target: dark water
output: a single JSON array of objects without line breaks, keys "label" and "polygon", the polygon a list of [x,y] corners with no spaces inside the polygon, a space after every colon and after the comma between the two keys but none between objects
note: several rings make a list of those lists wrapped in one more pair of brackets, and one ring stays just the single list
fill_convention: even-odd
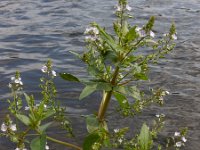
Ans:
[{"label": "dark water", "polygon": [[[11,76],[14,74],[15,70],[19,70],[22,74],[22,78],[25,85],[25,91],[28,93],[33,93],[39,101],[40,96],[38,86],[41,75],[40,69],[43,63],[50,57],[53,61],[55,70],[59,72],[64,70],[81,76],[86,75],[83,66],[67,51],[72,50],[79,52],[84,52],[84,38],[83,33],[85,29],[90,22],[95,21],[110,30],[114,19],[114,6],[117,0],[55,0],[1,0],[0,4],[0,95],[1,103],[0,108],[1,112],[0,117],[2,121],[6,111],[6,104],[5,100],[10,97],[9,90],[7,86]],[[187,126],[189,129],[189,136],[185,149],[190,150],[200,150],[200,93],[200,50],[199,46],[200,40],[200,0],[133,0],[129,3],[133,8],[132,12],[137,20],[131,21],[140,25],[146,22],[151,15],[155,15],[157,20],[155,27],[155,31],[157,35],[167,31],[169,26],[172,21],[176,23],[178,35],[178,39],[176,48],[173,53],[159,63],[159,66],[152,66],[151,81],[149,85],[156,86],[160,86],[170,91],[172,94],[166,98],[166,105],[162,108],[152,107],[137,119],[142,120],[148,120],[154,117],[155,113],[165,113],[167,117],[165,130],[162,133],[162,137],[172,135],[177,128]],[[80,124],[85,121],[80,115],[94,112],[97,109],[99,94],[94,95],[84,101],[78,101],[78,95],[83,87],[78,84],[70,84],[58,78],[56,80],[59,93],[58,97],[64,105],[67,105],[69,114],[75,122],[74,127],[82,130],[76,130],[78,143],[82,143],[81,140],[85,132],[84,124]],[[117,127],[125,125],[131,125],[134,129],[136,119],[120,119],[120,117],[113,115],[114,120],[111,124],[112,127]],[[0,149],[13,149],[15,146],[9,144],[6,140],[1,138],[0,145]],[[58,132],[58,137],[64,134],[55,129],[53,133]],[[54,149],[58,149],[56,145],[51,145]],[[112,114],[112,109],[108,112]]]}]

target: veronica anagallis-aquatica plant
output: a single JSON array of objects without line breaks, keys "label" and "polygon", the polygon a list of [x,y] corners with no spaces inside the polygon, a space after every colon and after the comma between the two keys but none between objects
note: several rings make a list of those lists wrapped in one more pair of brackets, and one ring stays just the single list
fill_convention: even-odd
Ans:
[{"label": "veronica anagallis-aquatica plant", "polygon": [[[106,29],[94,22],[84,31],[87,51],[82,54],[70,51],[76,56],[86,65],[90,78],[81,79],[68,73],[60,73],[59,75],[65,80],[73,82],[79,82],[85,85],[78,99],[82,100],[91,94],[96,91],[101,91],[102,95],[98,112],[90,115],[85,115],[88,133],[85,138],[81,147],[70,143],[58,140],[48,136],[47,128],[50,128],[53,122],[59,122],[61,128],[66,130],[72,136],[72,129],[67,117],[64,114],[64,110],[56,99],[56,89],[53,80],[56,76],[56,72],[52,69],[52,65],[50,59],[41,69],[45,76],[41,79],[42,99],[40,103],[36,104],[34,97],[23,93],[22,89],[23,83],[18,71],[14,77],[12,77],[9,86],[11,88],[13,99],[8,101],[10,105],[9,108],[11,115],[16,118],[14,124],[9,114],[1,126],[2,136],[9,137],[11,141],[17,143],[16,150],[26,150],[26,146],[28,142],[27,137],[35,137],[30,143],[31,150],[40,150],[49,149],[47,141],[55,142],[77,150],[99,150],[102,148],[107,147],[111,149],[120,147],[126,150],[149,150],[156,147],[160,150],[164,148],[167,149],[171,147],[178,149],[183,146],[187,140],[185,137],[187,131],[185,128],[180,131],[176,131],[173,137],[167,139],[166,145],[154,144],[154,139],[156,139],[158,133],[164,125],[165,114],[157,114],[152,127],[149,127],[144,123],[139,134],[134,135],[132,139],[126,139],[126,134],[129,130],[129,126],[119,129],[110,130],[106,122],[111,121],[106,119],[106,112],[111,102],[112,104],[114,98],[118,104],[117,112],[125,117],[135,116],[145,108],[153,103],[163,105],[164,101],[164,96],[171,94],[167,91],[159,88],[150,90],[147,94],[139,88],[142,81],[149,80],[148,73],[150,64],[156,64],[158,60],[165,57],[165,55],[172,51],[175,45],[174,41],[177,37],[174,22],[170,27],[169,31],[158,37],[154,30],[154,23],[155,19],[152,15],[145,25],[141,26],[128,24],[128,20],[133,18],[129,12],[133,9],[128,5],[127,0],[119,0],[115,13],[117,18],[113,25],[113,34],[109,34]],[[22,102],[23,94],[27,105],[24,109],[28,112],[24,112]],[[20,129],[19,123],[23,123],[26,128]],[[148,48],[148,52],[144,51]]]}]

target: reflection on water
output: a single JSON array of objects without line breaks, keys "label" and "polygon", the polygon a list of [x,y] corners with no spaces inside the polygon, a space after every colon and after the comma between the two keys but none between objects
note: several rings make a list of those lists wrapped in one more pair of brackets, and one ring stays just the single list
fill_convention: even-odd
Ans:
[{"label": "reflection on water", "polygon": [[[1,86],[0,91],[0,99],[4,100],[9,97],[9,93],[7,85],[12,74],[13,75],[16,69],[21,71],[23,80],[25,84],[25,91],[35,94],[38,101],[40,97],[38,85],[41,74],[39,69],[48,57],[54,61],[56,71],[68,71],[84,77],[85,71],[78,61],[67,51],[74,50],[81,53],[84,50],[83,33],[89,22],[96,21],[111,31],[111,25],[114,18],[114,10],[115,0],[92,0],[59,0],[55,1],[51,0],[0,0],[0,73],[1,77],[0,82]],[[159,0],[135,0],[130,3],[133,8],[133,13],[136,19],[133,23],[141,25],[146,22],[150,15],[155,15],[157,20],[155,28],[156,33],[161,35],[163,31],[167,31],[171,21],[175,21],[177,26],[178,38],[178,43],[174,52],[168,58],[161,61],[158,66],[152,66],[151,79],[151,86],[160,86],[169,90],[173,94],[167,97],[166,104],[164,108],[151,107],[151,110],[147,111],[141,116],[133,120],[128,119],[124,120],[114,115],[116,121],[111,124],[114,127],[125,124],[135,126],[134,121],[143,119],[147,120],[152,117],[157,113],[162,112],[167,115],[166,128],[162,136],[172,134],[176,129],[176,127],[189,126],[189,141],[185,149],[199,150],[200,144],[199,142],[200,138],[200,78],[200,50],[199,46],[200,40],[200,23],[199,19],[200,11],[200,5],[199,0],[167,0],[163,1]],[[93,112],[97,106],[96,95],[90,96],[90,105],[88,104],[89,100],[79,102],[77,99],[81,89],[80,85],[72,84],[73,85],[56,78],[59,92],[58,96],[61,100],[63,104],[67,105],[70,116],[79,124],[83,121],[78,114],[87,114]],[[78,132],[79,142],[86,129],[75,124],[75,128],[82,128]],[[0,107],[1,113],[0,119],[4,116],[6,103],[2,102]],[[3,138],[0,143],[4,147],[14,147],[6,142]],[[112,109],[108,112],[112,113]]]}]

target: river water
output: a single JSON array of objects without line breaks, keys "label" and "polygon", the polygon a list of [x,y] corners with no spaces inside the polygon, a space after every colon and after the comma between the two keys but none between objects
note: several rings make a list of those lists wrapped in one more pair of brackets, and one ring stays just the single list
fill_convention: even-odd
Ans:
[{"label": "river water", "polygon": [[[64,71],[73,73],[80,77],[86,76],[86,72],[80,62],[73,57],[68,51],[73,50],[80,53],[85,50],[84,37],[83,32],[89,23],[95,21],[111,32],[112,22],[115,18],[114,13],[114,5],[116,5],[116,0],[55,0],[0,0],[0,78],[0,98],[1,102],[0,109],[0,121],[1,123],[6,112],[6,99],[10,97],[9,93],[8,84],[11,76],[18,70],[21,71],[25,92],[34,94],[38,102],[40,98],[39,79],[42,75],[40,69],[42,65],[50,57],[54,64],[54,69],[58,72]],[[200,57],[200,50],[199,46],[200,40],[200,0],[132,0],[129,5],[133,7],[132,13],[136,20],[130,21],[135,24],[143,25],[148,19],[152,15],[156,16],[155,31],[156,35],[161,35],[168,30],[169,26],[172,21],[176,22],[178,36],[177,45],[175,49],[167,58],[160,61],[158,66],[152,66],[152,70],[150,74],[151,80],[148,85],[155,86],[159,86],[169,90],[171,94],[166,98],[164,107],[160,108],[153,106],[142,115],[135,119],[123,119],[115,115],[110,115],[114,120],[111,124],[112,127],[118,127],[129,124],[134,128],[136,126],[135,121],[140,120],[146,121],[154,117],[156,113],[166,113],[166,127],[160,138],[172,135],[180,127],[188,127],[189,131],[187,139],[188,141],[184,149],[191,150],[200,150]],[[85,127],[81,125],[84,121],[79,114],[88,114],[93,112],[97,109],[99,94],[95,94],[83,101],[78,101],[78,96],[82,88],[79,84],[72,84],[57,78],[56,82],[58,90],[58,97],[63,105],[67,106],[68,115],[76,122],[73,123],[79,144],[82,143],[82,138],[85,133]],[[14,149],[15,145],[11,145],[7,140],[1,137],[0,146],[0,150],[9,149]],[[57,133],[57,137],[65,134],[54,129],[52,133]],[[53,149],[65,149],[62,147],[59,148],[53,144],[50,144]],[[112,108],[108,113],[112,113]]]}]

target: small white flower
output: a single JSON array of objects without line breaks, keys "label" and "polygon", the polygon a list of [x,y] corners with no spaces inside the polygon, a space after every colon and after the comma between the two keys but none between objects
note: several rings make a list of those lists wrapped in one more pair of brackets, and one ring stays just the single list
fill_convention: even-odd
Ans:
[{"label": "small white flower", "polygon": [[43,65],[45,66],[42,66],[41,71],[44,73],[46,73],[48,69],[47,66]]},{"label": "small white flower", "polygon": [[99,34],[99,30],[95,27],[90,27],[86,28],[86,29],[84,33],[85,34],[90,34],[91,32],[95,35]]},{"label": "small white flower", "polygon": [[17,124],[12,124],[8,127],[13,131],[16,131],[17,130],[16,125]]},{"label": "small white flower", "polygon": [[52,71],[52,75],[55,77],[56,77],[56,73],[53,69]]},{"label": "small white flower", "polygon": [[20,83],[20,80],[19,79],[15,79],[14,82],[18,84]]},{"label": "small white flower", "polygon": [[49,150],[49,146],[47,144],[45,147],[45,150]]},{"label": "small white flower", "polygon": [[126,10],[131,11],[133,9],[128,5],[126,5]]},{"label": "small white flower", "polygon": [[171,36],[173,40],[177,40],[177,36],[178,35],[175,34],[171,35]]},{"label": "small white flower", "polygon": [[136,26],[135,31],[139,32],[139,31],[143,29],[139,27],[137,27]]},{"label": "small white flower", "polygon": [[176,142],[176,147],[181,147],[182,146],[182,142]]},{"label": "small white flower", "polygon": [[15,150],[19,150],[21,149],[17,147]]},{"label": "small white flower", "polygon": [[188,141],[187,140],[184,136],[181,138],[184,143]]},{"label": "small white flower", "polygon": [[171,93],[169,91],[165,91],[165,94],[168,95]]},{"label": "small white flower", "polygon": [[1,127],[1,131],[6,132],[8,128],[6,124],[4,123],[2,123]]},{"label": "small white flower", "polygon": [[119,132],[119,129],[114,129],[114,132],[117,133]]},{"label": "small white flower", "polygon": [[166,33],[162,35],[165,37],[169,35]]},{"label": "small white flower", "polygon": [[175,137],[180,136],[180,132],[175,132],[174,135]]},{"label": "small white flower", "polygon": [[25,110],[30,110],[30,107],[29,106],[25,106]]},{"label": "small white flower", "polygon": [[88,35],[90,36],[86,36],[85,39],[87,41],[95,41],[97,38],[94,36]]},{"label": "small white flower", "polygon": [[158,114],[156,114],[156,117],[159,118],[161,116]]},{"label": "small white flower", "polygon": [[20,83],[18,84],[23,85],[23,82],[21,81],[18,82]]},{"label": "small white flower", "polygon": [[153,39],[155,37],[155,33],[152,31],[150,31],[150,35]]},{"label": "small white flower", "polygon": [[15,77],[11,77],[12,82],[14,79],[15,81]]},{"label": "small white flower", "polygon": [[44,106],[45,110],[47,107],[47,105],[45,103]]},{"label": "small white flower", "polygon": [[120,5],[116,6],[116,11],[121,11],[123,9],[119,6]]},{"label": "small white flower", "polygon": [[10,82],[8,86],[10,88],[12,88],[12,84]]},{"label": "small white flower", "polygon": [[123,141],[121,138],[117,140],[119,141],[118,142],[121,144]]}]

